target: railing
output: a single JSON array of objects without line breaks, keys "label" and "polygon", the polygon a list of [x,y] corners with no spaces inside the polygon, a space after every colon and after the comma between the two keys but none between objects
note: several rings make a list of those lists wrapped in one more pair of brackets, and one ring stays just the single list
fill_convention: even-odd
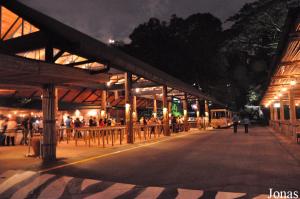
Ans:
[{"label": "railing", "polygon": [[296,138],[297,135],[300,131],[300,124],[298,120],[295,124],[293,124],[289,121],[269,121],[269,124],[271,128],[272,128],[278,133],[285,134],[283,135],[294,137]]},{"label": "railing", "polygon": [[[118,143],[118,144],[122,145],[127,138],[126,126],[119,126],[117,127],[103,127],[105,128],[97,127],[93,127],[71,128],[61,128],[57,130],[57,137],[58,143],[65,141],[68,145],[70,141],[74,141],[76,147],[83,142],[85,146],[97,145],[98,147],[102,146],[104,149],[108,145],[113,146]],[[159,138],[164,136],[164,129],[162,124],[155,124],[151,125],[133,125],[133,134],[134,142],[139,141],[144,141]]]}]

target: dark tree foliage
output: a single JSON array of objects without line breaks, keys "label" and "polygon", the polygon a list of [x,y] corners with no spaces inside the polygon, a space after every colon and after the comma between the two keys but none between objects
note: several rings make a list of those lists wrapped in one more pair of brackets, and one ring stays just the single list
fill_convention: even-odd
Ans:
[{"label": "dark tree foliage", "polygon": [[203,88],[210,83],[215,81],[218,77],[217,73],[220,72],[214,66],[217,53],[222,41],[222,25],[221,21],[210,14],[195,14],[185,19],[173,15],[169,22],[160,21],[159,19],[151,18],[148,22],[138,26],[130,36],[132,42],[128,45],[123,46],[125,51],[160,69],[173,75],[191,84],[195,83]]},{"label": "dark tree foliage", "polygon": [[139,25],[130,36],[131,42],[130,44],[118,46],[128,53],[160,69],[177,77],[190,84],[192,84],[203,91],[214,96],[220,100],[235,108],[240,108],[247,104],[256,104],[259,100],[259,96],[270,72],[269,66],[276,49],[282,29],[287,11],[285,0],[259,0],[253,3],[247,4],[236,14],[228,19],[226,22],[233,26],[223,32],[221,21],[217,18],[210,14],[194,14],[184,19],[173,15],[168,22],[162,21],[153,17],[146,23]]},{"label": "dark tree foliage", "polygon": [[287,12],[286,1],[282,0],[258,0],[258,1],[245,5],[238,13],[228,19],[227,22],[232,23],[232,27],[228,30],[224,32],[227,38],[221,50],[223,54],[227,57],[230,67],[230,71],[233,75],[232,80],[238,91],[235,96],[240,100],[236,100],[238,107],[240,107],[247,103],[250,104],[258,104],[269,75],[270,75],[270,66],[280,38]]}]

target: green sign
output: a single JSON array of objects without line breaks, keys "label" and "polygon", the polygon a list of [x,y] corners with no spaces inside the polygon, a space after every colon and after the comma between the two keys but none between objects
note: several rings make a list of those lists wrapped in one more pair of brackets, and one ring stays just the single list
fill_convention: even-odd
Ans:
[{"label": "green sign", "polygon": [[173,98],[172,101],[172,108],[171,112],[173,116],[178,117],[182,116],[183,114],[181,104],[179,99],[175,98]]}]

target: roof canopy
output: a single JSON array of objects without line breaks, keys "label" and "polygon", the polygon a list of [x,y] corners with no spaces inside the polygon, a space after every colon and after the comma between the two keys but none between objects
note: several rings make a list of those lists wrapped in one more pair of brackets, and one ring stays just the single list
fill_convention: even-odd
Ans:
[{"label": "roof canopy", "polygon": [[[164,85],[168,86],[169,96],[175,96],[181,99],[186,92],[190,98],[211,100],[215,103],[221,104],[220,102],[176,78],[124,53],[70,27],[15,0],[0,0],[1,8],[1,34],[0,53],[0,73],[3,78],[0,81],[0,86],[5,88],[9,85],[27,85],[37,87],[47,83],[53,83],[62,88],[66,88],[78,90],[83,94],[85,89],[90,89],[92,93],[101,90],[124,90],[124,77],[125,71],[133,74],[134,87],[137,88],[135,95],[145,98],[151,98],[155,93],[159,94],[161,89],[160,87]],[[50,52],[52,56],[46,53]]]},{"label": "roof canopy", "polygon": [[261,102],[262,105],[268,106],[274,102],[278,101],[280,98],[284,101],[288,101],[288,90],[293,88],[295,92],[295,97],[296,103],[300,103],[300,88],[299,84],[300,80],[300,8],[291,8],[288,15],[284,29],[283,35],[278,47],[277,51],[277,55],[274,61],[273,66],[273,74],[270,80],[269,85]]}]

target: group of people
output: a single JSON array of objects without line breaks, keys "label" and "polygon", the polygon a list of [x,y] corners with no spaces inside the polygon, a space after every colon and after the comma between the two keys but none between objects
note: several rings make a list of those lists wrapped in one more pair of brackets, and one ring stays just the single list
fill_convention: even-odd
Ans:
[{"label": "group of people", "polygon": [[1,121],[0,130],[0,146],[8,146],[12,145],[13,146],[16,144],[17,134],[18,131],[22,132],[22,137],[20,143],[24,145],[28,145],[29,143],[30,138],[34,136],[32,135],[37,132],[41,132],[42,124],[42,122],[36,122],[36,118],[29,117],[23,118],[17,122],[17,119],[15,118],[4,117]]},{"label": "group of people", "polygon": [[76,118],[74,121],[69,115],[66,120],[62,122],[61,126],[65,126],[67,128],[79,128],[87,126],[92,127],[101,127],[112,126],[116,126],[116,120],[111,118],[99,119],[99,121],[97,121],[96,117],[90,117],[90,118],[87,125],[86,121],[84,119],[80,120],[79,118]]},{"label": "group of people", "polygon": [[233,127],[234,133],[237,133],[237,129],[239,124],[240,123],[244,125],[245,133],[247,134],[249,131],[250,120],[247,115],[243,116],[242,120],[241,121],[237,114],[234,114],[233,119],[232,117]]},{"label": "group of people", "polygon": [[15,121],[8,118],[4,118],[4,119],[1,124],[0,141],[0,146],[6,146],[15,145],[15,140],[16,126],[17,126]]}]

